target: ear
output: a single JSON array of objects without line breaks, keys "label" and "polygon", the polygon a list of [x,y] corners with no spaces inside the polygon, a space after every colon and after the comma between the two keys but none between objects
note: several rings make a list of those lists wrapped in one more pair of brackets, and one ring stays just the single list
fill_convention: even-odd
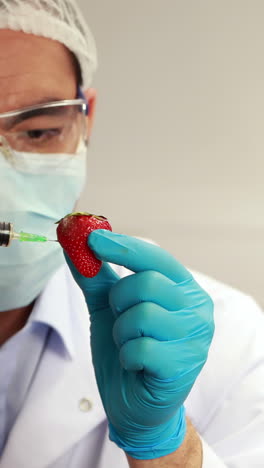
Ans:
[{"label": "ear", "polygon": [[94,121],[95,115],[96,103],[97,97],[97,93],[95,89],[93,88],[88,88],[88,89],[84,91],[85,96],[89,104],[89,113],[87,117],[87,123],[88,137],[90,138]]}]

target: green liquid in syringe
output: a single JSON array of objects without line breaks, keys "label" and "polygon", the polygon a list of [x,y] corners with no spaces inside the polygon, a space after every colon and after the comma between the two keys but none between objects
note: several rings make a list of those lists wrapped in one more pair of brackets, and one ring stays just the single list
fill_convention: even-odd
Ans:
[{"label": "green liquid in syringe", "polygon": [[47,242],[49,239],[47,237],[34,234],[27,233],[23,232],[18,233],[20,234],[15,234],[14,237],[18,240],[22,242]]}]

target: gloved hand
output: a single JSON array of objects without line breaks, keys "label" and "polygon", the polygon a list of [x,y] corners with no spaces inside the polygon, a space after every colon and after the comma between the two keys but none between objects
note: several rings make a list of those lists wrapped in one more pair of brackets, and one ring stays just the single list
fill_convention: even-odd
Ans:
[{"label": "gloved hand", "polygon": [[[95,278],[86,278],[80,275],[66,255],[67,261],[75,279],[83,291],[90,312],[91,324],[91,345],[93,360],[98,387],[109,423],[110,439],[126,452],[134,458],[143,459],[157,458],[173,452],[183,443],[186,430],[184,403],[192,387],[206,360],[214,329],[212,300],[195,281],[190,273],[167,252],[157,246],[137,239],[103,230],[96,230],[90,234],[88,242],[95,255],[104,262],[101,270]],[[135,272],[121,280],[106,262],[122,265]]]}]

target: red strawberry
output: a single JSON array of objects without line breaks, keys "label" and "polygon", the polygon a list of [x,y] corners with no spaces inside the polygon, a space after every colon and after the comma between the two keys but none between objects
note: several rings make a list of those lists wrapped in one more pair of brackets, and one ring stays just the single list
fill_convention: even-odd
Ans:
[{"label": "red strawberry", "polygon": [[88,237],[91,232],[97,229],[106,229],[112,231],[111,226],[106,218],[102,216],[98,216],[87,213],[71,213],[58,222],[57,233],[58,240],[63,248],[67,253],[77,269],[83,276],[90,277],[96,276],[102,266],[102,262],[96,258],[92,250],[88,247],[87,240]]}]

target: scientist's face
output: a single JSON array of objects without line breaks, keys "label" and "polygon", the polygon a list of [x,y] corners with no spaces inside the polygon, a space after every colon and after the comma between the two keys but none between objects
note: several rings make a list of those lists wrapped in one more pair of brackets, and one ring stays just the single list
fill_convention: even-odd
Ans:
[{"label": "scientist's face", "polygon": [[[76,73],[74,63],[70,52],[60,43],[47,38],[39,37],[18,31],[5,30],[0,30],[0,113],[41,103],[57,100],[72,99],[76,99]],[[89,136],[91,131],[93,113],[95,102],[95,91],[91,89],[85,93],[90,105],[90,114],[87,120],[88,132]]]}]

